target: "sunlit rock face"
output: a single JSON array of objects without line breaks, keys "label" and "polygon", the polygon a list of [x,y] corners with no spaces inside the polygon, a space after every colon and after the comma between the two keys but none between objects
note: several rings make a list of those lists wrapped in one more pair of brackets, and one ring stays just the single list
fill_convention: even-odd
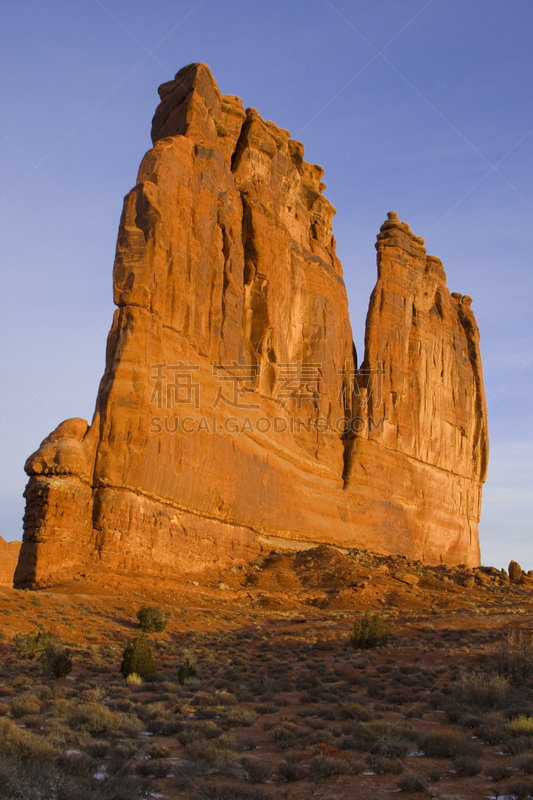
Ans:
[{"label": "sunlit rock face", "polygon": [[426,255],[422,241],[391,212],[378,237],[378,282],[370,300],[363,365],[357,370],[344,283],[332,233],[333,207],[323,195],[322,168],[305,162],[303,145],[235,97],[221,94],[206,65],[192,64],[159,89],[161,99],[152,124],[153,147],[141,162],[137,184],[125,198],[114,265],[114,299],[117,307],[108,340],[106,362],[92,423],[77,418],[62,423],[27,461],[25,533],[15,581],[18,586],[45,585],[91,567],[171,576],[212,563],[243,563],[284,544],[324,543],[404,554],[430,562],[479,563],[477,526],[487,458],[487,427],[477,329],[468,298],[449,293],[440,260]]},{"label": "sunlit rock face", "polygon": [[20,541],[6,541],[0,535],[0,584],[13,586],[13,578],[19,555],[21,545]]}]

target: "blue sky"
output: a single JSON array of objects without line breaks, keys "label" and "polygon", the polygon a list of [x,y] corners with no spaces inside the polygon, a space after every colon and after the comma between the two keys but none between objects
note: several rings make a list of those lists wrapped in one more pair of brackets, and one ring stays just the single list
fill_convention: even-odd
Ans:
[{"label": "blue sky", "polygon": [[506,566],[512,557],[533,570],[532,289],[533,132],[532,59],[533,6],[529,0],[297,0],[156,0],[149,4],[140,0],[20,0],[2,5],[0,154],[3,178],[0,193],[2,291],[0,447],[1,534],[7,539],[21,538],[25,460],[58,422],[72,416],[92,417],[112,313],[111,282],[115,240],[124,194],[134,185],[140,158],[150,146],[150,122],[158,100],[157,86],[194,60],[208,63],[223,93],[235,94],[304,143],[307,160],[324,166],[328,197],[337,209],[334,229],[347,283],[354,339],[361,353],[366,309],[376,277],[374,239],[388,211],[393,209],[425,240],[429,252],[443,259],[450,290],[470,294],[479,325],[489,412],[491,455],[480,529],[483,563]]}]

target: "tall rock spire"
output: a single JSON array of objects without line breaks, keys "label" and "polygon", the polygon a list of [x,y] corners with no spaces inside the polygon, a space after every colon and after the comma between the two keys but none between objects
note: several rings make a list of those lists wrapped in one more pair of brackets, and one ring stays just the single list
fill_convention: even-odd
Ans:
[{"label": "tall rock spire", "polygon": [[482,484],[486,478],[488,455],[488,427],[479,345],[479,332],[470,306],[472,298],[448,291],[442,262],[436,257],[426,255],[423,238],[413,235],[408,225],[390,212],[377,237],[378,281],[372,293],[366,326],[364,361],[357,376],[353,415],[363,421],[352,431],[345,477],[348,492],[369,497],[360,519],[370,538],[375,537],[383,547],[392,535],[399,550],[407,552],[415,539],[417,556],[434,563],[441,557],[449,563],[471,562],[479,559],[478,530]]},{"label": "tall rock spire", "polygon": [[[27,461],[25,534],[15,581],[18,586],[45,585],[83,569],[108,569],[172,575],[210,563],[241,563],[271,549],[273,541],[319,542],[409,554],[430,561],[478,563],[477,521],[486,460],[486,419],[476,326],[466,298],[449,297],[440,261],[426,256],[422,241],[392,214],[378,238],[379,279],[370,303],[364,364],[356,369],[344,282],[332,232],[334,209],[323,194],[322,169],[305,161],[303,145],[234,96],[222,95],[205,64],[187,66],[160,88],[161,102],[152,121],[153,146],[141,163],[137,184],[126,197],[119,230],[114,270],[115,313],[93,421],[67,420],[50,435]],[[379,368],[382,410],[371,384]]]}]

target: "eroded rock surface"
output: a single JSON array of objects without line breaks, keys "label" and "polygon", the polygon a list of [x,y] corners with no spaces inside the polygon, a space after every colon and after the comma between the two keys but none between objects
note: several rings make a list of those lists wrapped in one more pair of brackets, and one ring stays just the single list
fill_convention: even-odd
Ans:
[{"label": "eroded rock surface", "polygon": [[21,541],[6,541],[0,535],[0,584],[12,586],[15,571],[21,546]]},{"label": "eroded rock surface", "polygon": [[114,297],[117,308],[108,340],[106,364],[91,426],[79,418],[62,423],[29,459],[24,541],[16,577],[17,585],[44,585],[90,565],[151,574],[170,574],[215,562],[247,561],[277,542],[295,547],[311,542],[403,553],[433,563],[479,563],[477,524],[487,456],[486,418],[477,329],[468,298],[448,293],[441,262],[425,254],[422,241],[392,214],[377,239],[379,280],[370,301],[363,369],[357,372],[345,287],[330,224],[335,211],[323,194],[322,168],[305,162],[303,146],[234,96],[222,96],[206,65],[193,64],[160,88],[161,102],[152,121],[153,146],[141,163],[137,185],[125,198],[114,267]]},{"label": "eroded rock surface", "polygon": [[486,478],[488,455],[487,416],[479,344],[479,333],[468,296],[448,292],[443,266],[438,258],[426,255],[423,238],[413,235],[408,225],[391,211],[377,238],[378,280],[372,293],[366,326],[364,361],[356,378],[357,394],[354,400],[353,417],[361,420],[350,441],[345,478],[348,493],[363,499],[358,524],[383,548],[392,540],[397,552],[413,553],[432,564],[441,559],[450,564],[479,564],[478,526],[482,484]]}]

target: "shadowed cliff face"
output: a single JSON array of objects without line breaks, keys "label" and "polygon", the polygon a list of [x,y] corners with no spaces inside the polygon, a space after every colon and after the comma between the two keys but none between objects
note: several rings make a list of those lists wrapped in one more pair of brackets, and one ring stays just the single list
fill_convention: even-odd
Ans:
[{"label": "shadowed cliff face", "polygon": [[207,563],[250,560],[274,542],[318,542],[408,554],[431,562],[478,563],[477,523],[486,463],[486,419],[477,329],[467,298],[449,294],[439,260],[426,256],[422,241],[392,214],[377,239],[379,276],[370,304],[363,366],[357,372],[341,265],[336,256],[331,223],[335,210],[323,195],[322,168],[304,162],[302,145],[233,96],[222,96],[205,64],[193,64],[160,88],[161,102],[152,121],[153,147],[142,160],[136,187],[125,197],[114,266],[114,299],[117,307],[108,341],[106,364],[91,426],[79,418],[62,423],[29,459],[24,541],[16,577],[17,585],[44,585],[94,562],[111,569],[170,574]]}]

